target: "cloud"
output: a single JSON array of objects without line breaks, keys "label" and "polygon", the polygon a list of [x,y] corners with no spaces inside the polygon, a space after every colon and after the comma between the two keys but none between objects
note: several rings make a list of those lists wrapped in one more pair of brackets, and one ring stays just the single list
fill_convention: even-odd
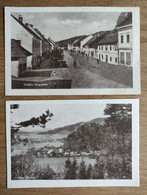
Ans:
[{"label": "cloud", "polygon": [[67,19],[67,20],[61,22],[61,24],[66,25],[75,25],[83,23],[80,21],[82,20],[71,20]]},{"label": "cloud", "polygon": [[72,20],[68,19],[64,20],[60,21],[62,20],[59,21],[58,19],[54,18],[52,19],[48,19],[44,21],[44,24],[49,25],[53,25],[54,26],[61,25],[59,26],[63,25],[67,26],[68,25],[77,25],[82,23],[82,21],[80,20]]}]

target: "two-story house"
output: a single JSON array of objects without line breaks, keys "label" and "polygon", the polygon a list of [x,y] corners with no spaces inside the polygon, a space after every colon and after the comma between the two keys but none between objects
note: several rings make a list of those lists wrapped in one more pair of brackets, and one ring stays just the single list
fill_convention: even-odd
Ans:
[{"label": "two-story house", "polygon": [[23,24],[23,19],[21,15],[17,18],[15,16],[11,15],[11,25],[14,25],[15,27],[11,33],[11,39],[19,40],[20,41],[20,45],[31,53],[32,53],[32,57],[31,55],[29,59],[28,57],[27,66],[33,68],[37,67],[40,62],[40,60],[42,53],[42,42],[41,37],[36,34],[33,29],[33,25],[28,25],[24,23]]},{"label": "two-story house", "polygon": [[101,39],[98,43],[97,51],[98,53],[98,58],[100,61],[112,64],[118,65],[118,34],[116,30],[112,30],[114,31],[109,31],[109,33]]},{"label": "two-story house", "polygon": [[124,12],[122,13],[121,13],[118,19],[117,23],[116,28],[118,32],[118,41],[119,59],[119,64],[122,65],[131,66],[132,64],[132,57],[133,59],[132,52],[132,13],[130,12]]},{"label": "two-story house", "polygon": [[97,46],[99,41],[102,39],[107,32],[108,31],[102,31],[94,33],[92,38],[88,41],[87,41],[83,47],[88,51],[86,52],[90,55],[89,56],[93,57],[98,58]]}]

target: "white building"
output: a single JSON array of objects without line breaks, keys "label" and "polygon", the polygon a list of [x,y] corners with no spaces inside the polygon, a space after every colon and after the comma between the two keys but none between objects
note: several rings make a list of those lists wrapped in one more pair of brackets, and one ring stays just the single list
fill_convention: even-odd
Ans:
[{"label": "white building", "polygon": [[105,37],[98,42],[97,52],[98,58],[100,61],[105,62],[111,64],[119,65],[118,64],[118,36],[117,31],[114,30],[114,31],[109,32]]},{"label": "white building", "polygon": [[88,48],[85,48],[83,47],[85,44],[87,42],[94,36],[90,35],[88,36],[82,40],[81,39],[80,46],[81,51],[83,51],[88,54]]},{"label": "white building", "polygon": [[98,43],[104,36],[105,34],[106,36],[107,31],[100,31],[98,32],[97,32],[93,34],[92,33],[92,38],[85,43],[84,46],[83,46],[87,54],[91,57],[98,58],[97,47]]},{"label": "white building", "polygon": [[[17,19],[13,16],[11,18],[11,26],[13,27],[11,31],[11,39],[17,40],[20,41],[21,46],[25,49],[31,53],[32,53],[32,47],[33,39],[33,35],[31,34],[21,25],[20,24]],[[27,67],[32,67],[32,56],[31,56],[27,58]],[[18,19],[22,21],[22,18],[21,17]]]},{"label": "white building", "polygon": [[132,13],[121,13],[121,15],[119,16],[116,28],[118,32],[118,42],[119,58],[119,64],[122,65],[131,66],[132,64]]},{"label": "white building", "polygon": [[23,48],[32,53],[32,57],[31,55],[28,59],[27,57],[27,68],[35,68],[40,62],[40,61],[42,54],[42,40],[40,36],[33,30],[33,25],[28,24],[26,25],[23,21],[23,19],[21,15],[17,18],[15,16],[11,15],[11,24],[13,27],[11,33],[11,39],[19,40],[20,42],[20,44]]}]

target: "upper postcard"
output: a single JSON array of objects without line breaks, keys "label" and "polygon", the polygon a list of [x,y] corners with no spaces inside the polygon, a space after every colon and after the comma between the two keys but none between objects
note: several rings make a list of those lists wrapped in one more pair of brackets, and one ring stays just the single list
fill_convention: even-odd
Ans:
[{"label": "upper postcard", "polygon": [[109,7],[20,7],[6,7],[5,10],[5,94],[8,95],[99,95],[106,94],[110,95],[125,94],[140,94],[140,17],[139,8]]}]

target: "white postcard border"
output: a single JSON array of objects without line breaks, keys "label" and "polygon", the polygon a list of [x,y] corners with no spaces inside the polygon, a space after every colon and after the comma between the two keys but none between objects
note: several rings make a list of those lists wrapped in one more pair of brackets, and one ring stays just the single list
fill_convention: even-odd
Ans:
[{"label": "white postcard border", "polygon": [[[108,100],[58,100],[36,101],[6,101],[6,127],[7,149],[7,187],[10,188],[30,188],[47,187],[45,188],[52,187],[99,187],[106,186],[104,187],[115,186],[134,186],[138,187],[140,186],[139,177],[139,99],[116,99],[110,100],[106,99]],[[116,179],[111,180],[107,179],[99,180],[49,180],[21,180],[17,181],[11,180],[11,155],[10,122],[10,105],[13,104],[72,104],[96,104],[105,103],[112,104],[110,103],[117,104],[132,104],[132,179],[126,179],[122,180]]]},{"label": "white postcard border", "polygon": [[[140,11],[139,7],[39,7],[5,7],[5,95],[16,95],[14,96],[21,95],[104,95],[108,94],[111,95],[113,94],[115,95],[140,94],[140,39]],[[99,89],[95,88],[89,89],[34,89],[12,89],[11,86],[11,53],[10,49],[11,43],[10,44],[11,30],[11,25],[10,18],[11,12],[72,12],[96,12],[94,11],[100,12],[132,12],[133,14],[133,36],[133,50],[133,88],[103,88]]]}]

